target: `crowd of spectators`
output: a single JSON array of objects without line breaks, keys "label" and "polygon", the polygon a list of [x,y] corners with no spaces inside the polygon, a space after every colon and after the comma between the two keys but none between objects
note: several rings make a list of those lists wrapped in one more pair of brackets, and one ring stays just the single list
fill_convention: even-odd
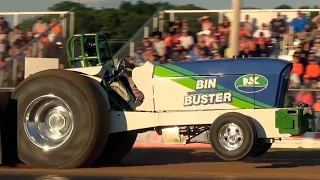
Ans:
[{"label": "crowd of spectators", "polygon": [[[43,18],[38,18],[36,22],[32,28],[24,31],[18,26],[13,27],[13,29],[10,28],[10,25],[3,16],[0,16],[0,58],[1,78],[2,86],[6,86],[10,84],[11,80],[12,65],[12,61],[13,57],[17,60],[17,78],[22,81],[24,74],[24,61],[25,57],[46,57],[46,58],[54,56],[52,48],[56,40],[61,37],[62,29],[61,24],[53,24],[56,22],[56,18],[52,18],[50,24],[44,22]],[[29,43],[35,38],[39,38],[39,40]],[[24,51],[20,51],[21,47],[25,47]],[[47,28],[51,30],[47,34],[46,32]],[[29,44],[31,46],[26,46]]]},{"label": "crowd of spectators", "polygon": [[[320,69],[319,65],[320,59],[320,15],[310,19],[298,11],[297,16],[291,22],[287,22],[279,12],[268,24],[264,23],[258,27],[254,27],[250,16],[246,15],[244,20],[240,24],[240,29],[239,33],[240,41],[238,58],[256,57],[278,57],[280,54],[280,42],[285,41],[287,47],[292,46],[298,42],[292,59],[294,63],[290,84],[290,88],[303,89],[316,89],[320,88]],[[198,19],[201,30],[200,32],[192,32],[187,19],[182,19],[176,18],[174,22],[169,22],[168,28],[164,33],[157,31],[153,32],[151,37],[143,40],[143,47],[138,49],[133,57],[129,57],[129,61],[135,66],[139,66],[145,61],[155,61],[161,63],[171,63],[187,61],[199,61],[213,59],[230,58],[229,41],[230,27],[231,23],[225,16],[222,23],[217,25],[213,24],[209,16],[204,16]],[[292,101],[302,101],[314,107],[320,112],[320,93],[307,91],[294,92],[296,93],[291,92],[288,99]]]}]

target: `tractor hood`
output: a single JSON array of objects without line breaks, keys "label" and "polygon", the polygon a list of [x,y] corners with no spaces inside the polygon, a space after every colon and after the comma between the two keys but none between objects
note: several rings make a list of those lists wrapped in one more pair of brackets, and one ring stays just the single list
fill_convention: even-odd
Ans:
[{"label": "tractor hood", "polygon": [[[279,59],[267,58],[243,58],[239,59],[227,59],[215,60],[197,61],[187,62],[175,63],[174,66],[194,73],[200,76],[225,75],[231,75],[254,74],[270,74],[279,75],[287,67],[292,65],[292,63],[284,60]],[[171,74],[171,77],[178,77],[185,76],[185,73],[179,73],[175,74]],[[169,69],[171,65],[159,65],[162,66],[168,66]]]},{"label": "tractor hood", "polygon": [[[292,63],[284,60],[269,58],[242,58],[240,59],[233,59],[211,60],[204,61],[186,62],[171,64],[166,64],[156,65],[154,73],[155,82],[161,84],[157,87],[155,87],[155,93],[158,89],[164,93],[160,95],[165,97],[168,92],[182,91],[171,96],[177,99],[176,101],[180,103],[185,98],[186,94],[203,94],[203,91],[218,91],[231,92],[233,98],[230,101],[237,104],[237,101],[241,99],[241,103],[235,106],[239,108],[260,108],[283,107],[284,98],[288,88],[288,83],[290,75],[290,71],[292,67]],[[174,85],[170,84],[163,84],[168,81],[171,81],[175,83]],[[213,103],[212,108],[218,108],[218,105]],[[164,104],[162,110],[167,110],[168,107]],[[193,106],[201,109],[205,107],[205,105],[203,106]],[[220,107],[223,108],[234,108],[233,105],[229,107]],[[183,110],[184,107],[178,110]]]}]

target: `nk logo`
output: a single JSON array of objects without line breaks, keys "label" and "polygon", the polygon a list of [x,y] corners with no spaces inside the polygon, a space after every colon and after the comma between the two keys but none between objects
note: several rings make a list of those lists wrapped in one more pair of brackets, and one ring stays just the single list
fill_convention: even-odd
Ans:
[{"label": "nk logo", "polygon": [[235,88],[239,91],[245,93],[254,93],[262,91],[268,87],[268,79],[261,75],[257,74],[248,74],[238,78],[235,82]]}]

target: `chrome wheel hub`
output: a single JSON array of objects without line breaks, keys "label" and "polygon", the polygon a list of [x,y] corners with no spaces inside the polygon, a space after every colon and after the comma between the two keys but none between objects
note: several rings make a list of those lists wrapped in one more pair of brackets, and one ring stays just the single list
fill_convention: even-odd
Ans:
[{"label": "chrome wheel hub", "polygon": [[23,123],[24,127],[24,131],[31,142],[35,145],[45,150],[51,150],[59,147],[65,143],[70,137],[72,133],[74,128],[74,124],[73,115],[71,110],[67,103],[62,99],[54,95],[43,95],[33,100],[27,107],[24,113],[24,118]]},{"label": "chrome wheel hub", "polygon": [[233,123],[229,123],[220,128],[218,136],[219,142],[223,148],[230,151],[238,149],[243,143],[243,132],[241,128],[237,125]]}]

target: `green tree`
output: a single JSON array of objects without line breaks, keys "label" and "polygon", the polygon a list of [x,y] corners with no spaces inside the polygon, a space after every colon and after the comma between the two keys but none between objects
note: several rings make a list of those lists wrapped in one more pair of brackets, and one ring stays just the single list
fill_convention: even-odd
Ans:
[{"label": "green tree", "polygon": [[293,9],[291,6],[284,4],[276,7],[274,8],[276,9]]}]

